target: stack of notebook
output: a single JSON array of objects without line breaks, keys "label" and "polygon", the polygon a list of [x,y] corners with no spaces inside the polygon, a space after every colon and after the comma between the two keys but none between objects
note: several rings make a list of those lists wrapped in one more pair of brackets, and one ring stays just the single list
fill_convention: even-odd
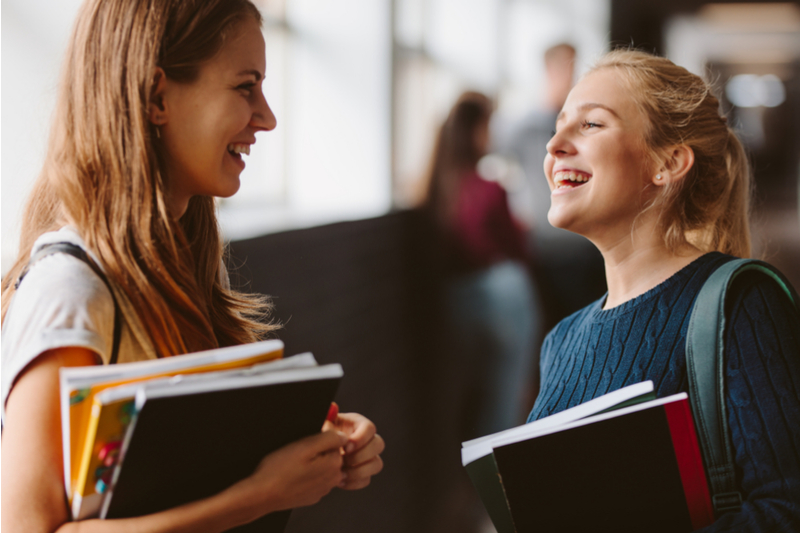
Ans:
[{"label": "stack of notebook", "polygon": [[462,443],[462,461],[499,533],[560,532],[588,531],[597,532],[689,532],[713,523],[713,509],[687,395],[683,393],[659,399],[655,398],[652,381],[623,388],[567,410],[525,425]]},{"label": "stack of notebook", "polygon": [[[215,494],[252,473],[265,455],[291,442],[320,431],[343,373],[340,364],[318,366],[311,353],[282,359],[283,343],[273,340],[157,360],[107,366],[62,368],[60,377],[66,488],[74,518],[122,518],[154,513]],[[283,531],[289,512],[273,513],[236,531]]]}]

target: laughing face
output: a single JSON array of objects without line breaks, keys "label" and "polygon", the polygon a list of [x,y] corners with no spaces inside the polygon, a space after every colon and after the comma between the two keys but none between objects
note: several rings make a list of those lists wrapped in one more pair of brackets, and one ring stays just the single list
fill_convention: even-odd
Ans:
[{"label": "laughing face", "polygon": [[196,195],[227,197],[233,195],[239,188],[239,176],[245,165],[242,154],[247,155],[256,140],[255,132],[275,129],[276,120],[264,97],[261,86],[265,70],[265,43],[259,26],[252,18],[240,23],[232,32],[230,38],[216,56],[202,65],[196,80],[190,83],[183,83],[167,80],[163,97],[165,117],[160,126],[162,139],[167,152],[168,187],[172,208],[179,215],[184,212],[190,198]]},{"label": "laughing face", "polygon": [[548,144],[544,167],[551,192],[551,205],[547,218],[553,226],[569,230],[587,237],[592,240],[622,237],[631,233],[631,225],[641,211],[651,189],[652,171],[645,148],[646,118],[633,101],[631,90],[618,70],[606,68],[591,73],[582,79],[571,91],[557,120],[556,133]]}]

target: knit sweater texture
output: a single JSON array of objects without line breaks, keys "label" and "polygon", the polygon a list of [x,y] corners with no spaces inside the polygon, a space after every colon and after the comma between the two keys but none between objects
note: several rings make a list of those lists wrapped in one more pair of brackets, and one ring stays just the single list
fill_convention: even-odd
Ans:
[{"label": "knit sweater texture", "polygon": [[[776,284],[759,275],[743,274],[737,278],[730,292],[725,343],[727,411],[735,453],[737,480],[744,500],[741,512],[724,514],[702,532],[800,532],[800,316]],[[529,422],[561,411],[625,386],[652,379],[658,398],[688,391],[685,364],[686,332],[696,296],[709,275],[732,257],[718,253],[709,253],[699,258],[653,289],[617,307],[603,311],[604,297],[560,322],[546,337],[541,354],[541,391],[528,418]]]}]

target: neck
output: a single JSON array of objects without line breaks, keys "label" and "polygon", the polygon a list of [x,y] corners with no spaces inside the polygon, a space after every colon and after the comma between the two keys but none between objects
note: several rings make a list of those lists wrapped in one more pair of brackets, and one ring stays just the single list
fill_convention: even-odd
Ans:
[{"label": "neck", "polygon": [[603,309],[611,309],[641,295],[665,281],[680,270],[702,255],[702,251],[688,244],[677,253],[668,249],[656,228],[648,224],[613,242],[597,244],[604,258],[608,293]]},{"label": "neck", "polygon": [[173,194],[167,194],[167,203],[170,214],[178,221],[185,213],[188,208],[190,197],[180,196]]}]

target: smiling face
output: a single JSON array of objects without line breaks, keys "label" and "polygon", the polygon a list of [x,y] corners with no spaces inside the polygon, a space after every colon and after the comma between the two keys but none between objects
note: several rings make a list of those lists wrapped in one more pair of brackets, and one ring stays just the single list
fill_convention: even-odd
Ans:
[{"label": "smiling face", "polygon": [[548,144],[544,165],[545,173],[552,192],[548,219],[553,226],[569,230],[585,236],[597,244],[598,240],[621,237],[630,233],[633,222],[642,210],[651,188],[645,191],[654,174],[645,149],[646,117],[636,106],[630,88],[624,81],[620,72],[614,69],[606,68],[589,73],[571,91],[557,120],[556,133]]},{"label": "smiling face", "polygon": [[160,122],[161,137],[166,150],[168,185],[171,207],[176,216],[182,215],[191,197],[197,195],[225,197],[233,195],[239,188],[239,176],[245,165],[241,153],[249,154],[250,146],[256,142],[255,132],[275,129],[276,120],[264,97],[261,86],[265,69],[265,45],[259,24],[249,17],[232,28],[230,37],[219,52],[200,67],[197,78],[191,83],[181,83],[167,79],[162,98],[163,118]]}]

